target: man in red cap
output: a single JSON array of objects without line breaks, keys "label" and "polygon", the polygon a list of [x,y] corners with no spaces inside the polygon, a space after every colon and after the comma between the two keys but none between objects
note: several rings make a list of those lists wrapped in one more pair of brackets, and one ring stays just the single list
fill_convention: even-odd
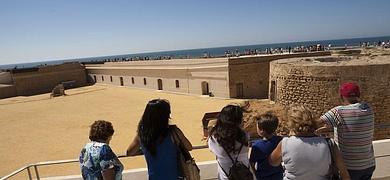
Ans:
[{"label": "man in red cap", "polygon": [[324,125],[316,131],[320,134],[327,130],[334,130],[334,140],[338,145],[348,171],[352,180],[370,180],[375,168],[375,160],[372,142],[374,133],[374,113],[369,104],[361,101],[360,98],[360,88],[356,83],[346,82],[341,85],[339,91],[343,105],[335,107],[330,110],[320,117],[320,122]]}]

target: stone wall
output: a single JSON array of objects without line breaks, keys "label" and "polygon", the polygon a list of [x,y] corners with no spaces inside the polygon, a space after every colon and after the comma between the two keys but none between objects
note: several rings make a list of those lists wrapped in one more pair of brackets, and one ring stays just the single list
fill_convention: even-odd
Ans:
[{"label": "stone wall", "polygon": [[229,64],[229,88],[230,94],[232,98],[243,98],[248,99],[252,98],[265,99],[269,96],[268,95],[269,65],[270,61],[262,58],[258,58],[258,60],[254,62],[248,63],[235,63],[232,60]]},{"label": "stone wall", "polygon": [[276,61],[271,63],[270,70],[270,90],[269,95],[270,99],[275,101],[285,106],[294,103],[304,104],[312,109],[317,117],[328,110],[340,104],[340,100],[338,92],[339,85],[345,82],[350,81],[357,82],[361,88],[361,98],[372,105],[375,111],[375,139],[381,139],[390,138],[390,64],[384,64],[345,66],[332,66],[310,65],[311,66],[295,65],[292,63],[279,63]]},{"label": "stone wall", "polygon": [[84,86],[87,84],[86,72],[84,66],[78,63],[66,63],[66,64],[46,66],[42,67],[36,68],[32,71],[19,71],[11,72],[13,80],[14,85],[16,89],[16,95],[34,95],[38,94],[47,93],[51,91],[55,86],[63,82],[74,81],[73,87],[77,87]]},{"label": "stone wall", "polygon": [[325,56],[330,55],[330,52],[310,52],[306,53],[282,54],[278,55],[256,56],[233,58],[229,59],[229,89],[230,97],[235,98],[253,98],[264,99],[268,98],[269,81],[270,67],[269,63],[274,60],[290,58],[299,57],[308,57]]},{"label": "stone wall", "polygon": [[[205,83],[207,83],[210,93],[216,97],[235,98],[268,98],[269,66],[269,62],[275,60],[296,57],[304,57],[323,56],[330,55],[330,52],[311,52],[307,53],[301,53],[263,56],[252,56],[233,58],[188,59],[182,60],[177,59],[173,60],[147,61],[115,62],[110,62],[100,65],[87,65],[86,68],[89,75],[92,79],[96,79],[97,83],[111,84],[115,85],[151,89],[192,94],[204,94]],[[161,80],[163,87],[159,88],[158,80]],[[180,87],[176,88],[176,81],[179,81]],[[143,83],[146,78],[147,84]],[[123,83],[119,80],[123,78]]]},{"label": "stone wall", "polygon": [[16,95],[16,91],[15,86],[6,84],[0,84],[0,99],[11,97],[17,96]]},{"label": "stone wall", "polygon": [[15,86],[12,85],[13,83],[12,77],[10,72],[0,72],[0,99],[16,96],[16,91]]},{"label": "stone wall", "polygon": [[0,70],[0,84],[12,84],[13,82],[12,77],[10,72],[1,72]]}]

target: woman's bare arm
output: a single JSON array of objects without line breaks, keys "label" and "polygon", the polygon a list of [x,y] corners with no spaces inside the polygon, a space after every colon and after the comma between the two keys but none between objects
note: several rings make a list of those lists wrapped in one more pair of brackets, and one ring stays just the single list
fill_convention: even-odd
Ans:
[{"label": "woman's bare arm", "polygon": [[133,141],[132,141],[127,150],[126,153],[127,156],[131,156],[140,155],[140,140],[138,136],[138,135],[135,137],[134,137]]},{"label": "woman's bare arm", "polygon": [[271,154],[268,159],[269,160],[269,164],[275,167],[280,165],[282,161],[282,154],[281,156],[282,148],[282,144],[280,141],[279,143],[272,153]]},{"label": "woman's bare arm", "polygon": [[333,146],[332,149],[333,147],[334,156],[335,154],[334,160],[339,171],[341,176],[342,180],[349,180],[351,179],[349,175],[348,171],[343,161],[343,159],[338,148],[336,147],[338,146]]}]

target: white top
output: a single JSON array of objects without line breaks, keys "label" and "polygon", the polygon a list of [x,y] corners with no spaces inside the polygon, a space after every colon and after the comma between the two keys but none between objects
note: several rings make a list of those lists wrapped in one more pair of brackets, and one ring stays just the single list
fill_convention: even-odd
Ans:
[{"label": "white top", "polygon": [[300,137],[290,136],[292,137],[283,138],[282,143],[282,160],[285,166],[284,180],[296,179],[299,180],[303,179],[324,180],[328,179],[329,168],[331,163],[331,158],[330,153],[327,142],[324,138],[320,137]]},{"label": "white top", "polygon": [[[232,165],[232,161],[222,147],[218,144],[217,140],[212,137],[210,137],[208,141],[208,145],[210,150],[216,155],[218,163],[219,163],[218,168],[218,179],[221,180],[228,180],[228,179],[224,172],[222,171],[221,166],[226,173],[230,173],[230,168]],[[248,147],[244,145],[241,150],[239,155],[235,154],[230,154],[233,159],[234,159],[238,156],[237,160],[249,167],[250,166],[248,156],[249,149]],[[236,142],[236,148],[240,148],[241,147],[241,143]]]}]

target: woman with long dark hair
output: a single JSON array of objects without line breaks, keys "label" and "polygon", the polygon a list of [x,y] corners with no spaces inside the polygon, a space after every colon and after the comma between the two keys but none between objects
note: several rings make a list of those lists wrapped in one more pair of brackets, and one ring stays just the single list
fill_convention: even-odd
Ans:
[{"label": "woman with long dark hair", "polygon": [[169,125],[170,114],[171,112],[170,105],[167,100],[159,99],[155,99],[150,101],[149,100],[138,126],[137,135],[126,151],[129,156],[138,154],[139,150],[141,149],[147,162],[149,179],[154,180],[162,179],[167,180],[175,180],[179,179],[180,175],[177,162],[177,147],[174,142],[173,135],[175,132],[181,142],[188,151],[192,150],[192,145],[184,135],[180,129],[174,125]]},{"label": "woman with long dark hair", "polygon": [[218,179],[227,180],[230,172],[230,168],[233,164],[232,160],[230,159],[229,154],[235,161],[236,157],[238,161],[249,167],[248,152],[249,151],[248,144],[248,137],[242,128],[243,114],[243,110],[240,106],[236,105],[226,105],[221,111],[217,119],[216,125],[212,128],[210,132],[210,136],[208,141],[209,149],[216,155],[218,164]]}]

